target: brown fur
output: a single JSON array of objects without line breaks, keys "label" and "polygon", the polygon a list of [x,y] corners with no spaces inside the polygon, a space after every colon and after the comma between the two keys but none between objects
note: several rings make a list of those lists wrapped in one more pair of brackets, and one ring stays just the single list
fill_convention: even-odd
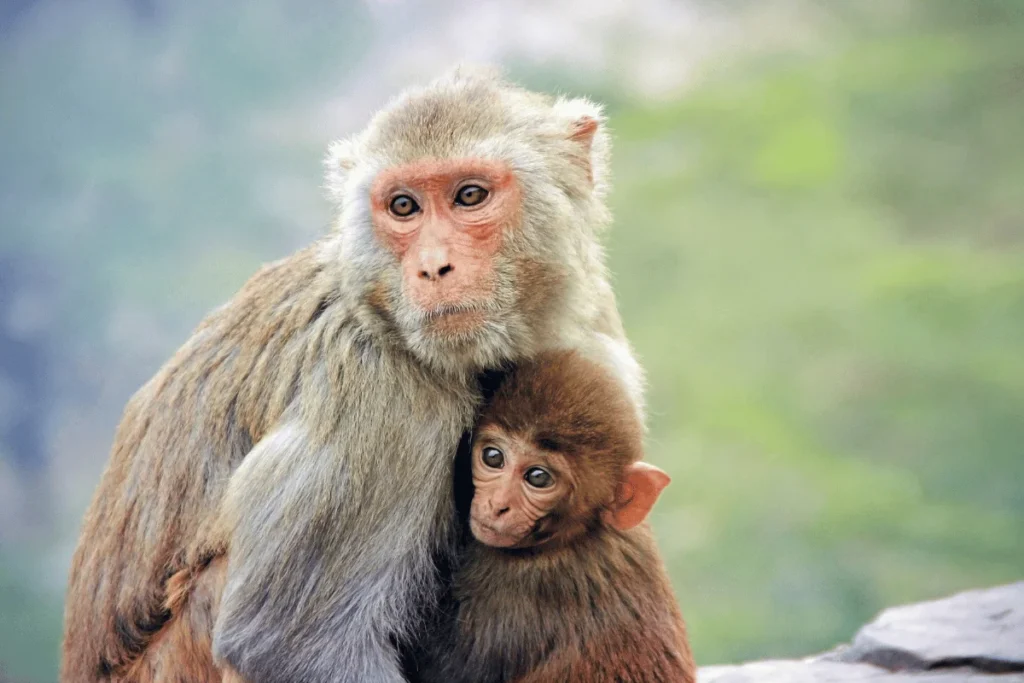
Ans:
[{"label": "brown fur", "polygon": [[568,683],[694,683],[695,668],[683,621],[666,572],[647,524],[623,532],[606,523],[605,513],[621,485],[626,468],[641,457],[642,427],[620,382],[603,369],[574,352],[556,352],[519,365],[484,410],[478,429],[496,426],[506,432],[506,442],[524,437],[542,449],[563,454],[572,471],[572,488],[537,526],[543,540],[529,547],[493,548],[471,540],[455,577],[447,615],[433,628],[433,640],[412,668],[427,683]]},{"label": "brown fur", "polygon": [[644,526],[614,539],[607,546],[596,545],[591,551],[567,559],[571,566],[563,568],[567,576],[557,574],[557,563],[543,574],[551,579],[546,594],[573,595],[573,589],[581,589],[576,600],[544,605],[541,613],[545,615],[544,630],[557,635],[559,625],[563,630],[561,637],[554,635],[547,655],[536,668],[516,679],[516,683],[563,683],[573,681],[592,683],[695,683],[696,671],[684,623],[649,528]]},{"label": "brown fur", "polygon": [[219,556],[202,569],[188,569],[178,572],[168,581],[166,606],[172,615],[167,624],[126,672],[124,679],[141,683],[215,683],[222,680],[224,674],[213,658],[212,641],[214,619],[226,576],[227,562],[225,556]]}]

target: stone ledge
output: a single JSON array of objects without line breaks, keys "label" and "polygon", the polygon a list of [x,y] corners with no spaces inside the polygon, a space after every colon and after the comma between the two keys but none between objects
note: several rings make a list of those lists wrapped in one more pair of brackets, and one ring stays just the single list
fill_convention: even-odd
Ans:
[{"label": "stone ledge", "polygon": [[733,666],[704,666],[699,673],[699,683],[744,683],[782,681],[795,683],[871,681],[901,683],[1024,683],[1024,585],[1024,581],[990,589],[969,591],[939,600],[887,609],[857,633],[852,643],[823,654],[800,660],[768,660]]}]

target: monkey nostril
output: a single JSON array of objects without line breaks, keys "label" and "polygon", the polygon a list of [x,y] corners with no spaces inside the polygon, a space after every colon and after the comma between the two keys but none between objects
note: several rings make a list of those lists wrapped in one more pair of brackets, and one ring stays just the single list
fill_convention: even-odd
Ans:
[{"label": "monkey nostril", "polygon": [[499,517],[503,515],[511,509],[508,507],[504,507],[495,511],[495,517]]},{"label": "monkey nostril", "polygon": [[432,280],[440,278],[446,275],[454,270],[454,266],[447,264],[433,272],[432,270],[422,270],[418,272],[418,275],[421,279]]}]

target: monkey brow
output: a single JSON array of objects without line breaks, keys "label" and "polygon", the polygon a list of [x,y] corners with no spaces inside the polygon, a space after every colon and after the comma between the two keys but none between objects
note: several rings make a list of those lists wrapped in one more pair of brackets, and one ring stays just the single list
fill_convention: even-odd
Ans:
[{"label": "monkey brow", "polygon": [[588,454],[593,451],[599,450],[585,440],[581,441],[561,435],[549,433],[540,433],[533,436],[533,443],[540,449],[547,452],[560,454],[572,458],[576,458],[583,454]]},{"label": "monkey brow", "polygon": [[542,434],[535,436],[535,442],[537,446],[544,450],[559,452],[563,450],[561,443],[551,435]]}]

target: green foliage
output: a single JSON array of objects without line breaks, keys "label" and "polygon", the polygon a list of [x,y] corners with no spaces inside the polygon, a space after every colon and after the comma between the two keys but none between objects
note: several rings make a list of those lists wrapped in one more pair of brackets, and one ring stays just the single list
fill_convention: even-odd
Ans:
[{"label": "green foliage", "polygon": [[698,660],[705,663],[814,652],[842,641],[883,606],[1019,577],[1024,563],[1024,353],[1024,147],[1024,90],[1024,15],[971,22],[919,12],[895,26],[842,36],[822,52],[739,66],[708,79],[679,102],[660,107],[616,110],[617,154],[615,209],[619,218],[609,250],[628,330],[651,377],[651,457],[675,477],[656,511],[655,525],[691,628]]}]

